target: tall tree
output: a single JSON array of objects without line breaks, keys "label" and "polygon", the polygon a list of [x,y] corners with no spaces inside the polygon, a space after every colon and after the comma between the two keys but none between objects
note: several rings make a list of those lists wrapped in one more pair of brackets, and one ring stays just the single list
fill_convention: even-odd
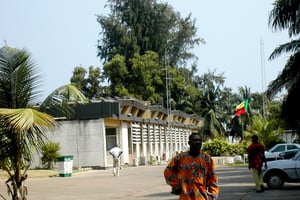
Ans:
[{"label": "tall tree", "polygon": [[219,136],[224,136],[226,127],[229,126],[233,108],[234,103],[234,98],[231,93],[231,89],[224,86],[225,78],[222,74],[215,74],[215,71],[209,72],[197,77],[196,81],[197,87],[201,94],[201,98],[200,100],[201,104],[196,107],[196,110],[200,115],[205,117],[204,123],[208,123],[204,125],[204,132],[214,137]]},{"label": "tall tree", "polygon": [[163,72],[160,68],[158,62],[158,55],[154,52],[148,51],[143,55],[135,54],[133,58],[130,61],[132,65],[132,72],[131,77],[135,82],[128,83],[127,87],[130,93],[134,94],[137,98],[150,101],[152,104],[156,104],[157,102],[161,102],[163,98],[160,93],[158,89],[164,86],[164,82],[162,78],[163,76]]},{"label": "tall tree", "polygon": [[172,7],[165,3],[157,3],[156,0],[108,0],[107,3],[111,10],[109,17],[99,15],[97,19],[101,27],[102,27],[101,38],[98,42],[98,56],[105,61],[103,62],[109,61],[117,54],[123,55],[126,59],[126,60],[133,57],[136,52],[141,55],[150,50],[156,52],[159,56],[160,61],[164,61],[165,55],[168,55],[170,66],[177,66],[181,63],[185,63],[187,60],[197,57],[189,51],[204,40],[196,36],[195,20],[191,20],[191,15],[185,18],[181,18],[180,14],[174,11]]},{"label": "tall tree", "polygon": [[[202,95],[202,104],[200,108],[198,108],[198,112],[203,116],[208,112],[211,110],[213,110],[218,113],[218,108],[225,102],[221,102],[220,100],[222,96],[223,92],[225,88],[224,87],[225,78],[222,74],[218,74],[217,75],[215,71],[209,71],[209,72],[197,77],[196,81],[197,87],[200,92]],[[216,117],[218,117],[218,114],[216,114]]]},{"label": "tall tree", "polygon": [[[277,78],[270,83],[266,92],[269,98],[273,97],[285,87],[288,93],[284,100],[282,110],[282,116],[287,123],[288,128],[294,129],[294,130],[298,129],[298,133],[300,133],[300,116],[294,113],[300,113],[300,109],[298,103],[300,99],[299,95],[294,94],[299,94],[300,90],[299,84],[300,84],[300,43],[300,39],[294,39],[289,42],[279,45],[271,54],[269,58],[270,60],[274,59],[280,55],[284,53],[289,53],[291,54],[286,63],[281,73],[277,77]],[[299,37],[300,27],[300,14],[299,9],[300,5],[300,1],[296,0],[276,0],[273,5],[274,5],[269,17],[269,24],[273,30],[288,30],[289,38],[295,37]]]},{"label": "tall tree", "polygon": [[81,66],[78,66],[74,68],[72,77],[70,79],[71,84],[72,84],[80,90],[84,95],[86,97],[90,99],[94,98],[98,98],[106,95],[104,91],[104,86],[101,86],[101,83],[103,83],[103,77],[101,73],[101,71],[99,67],[90,66],[88,69],[88,73],[85,68]]},{"label": "tall tree", "polygon": [[104,66],[104,76],[108,77],[108,81],[110,85],[110,91],[109,93],[113,96],[126,96],[130,95],[128,89],[123,85],[129,82],[127,82],[128,73],[129,75],[128,70],[126,67],[126,62],[125,57],[118,54],[113,57],[113,59],[109,62],[107,62]]},{"label": "tall tree", "polygon": [[91,66],[89,67],[88,80],[87,78],[88,86],[88,90],[85,96],[90,99],[94,98],[98,98],[104,95],[105,95],[103,90],[103,86],[101,86],[101,83],[103,83],[103,77],[101,73],[101,71],[99,67],[95,67]]},{"label": "tall tree", "polygon": [[86,76],[87,72],[85,68],[81,66],[76,66],[73,71],[73,74],[71,78],[70,79],[71,84],[75,85],[78,89],[84,93],[87,89],[87,81]]},{"label": "tall tree", "polygon": [[[110,15],[106,16],[99,15],[97,19],[102,29],[98,43],[98,56],[104,63],[104,74],[111,85],[111,95],[129,95],[134,96],[142,100],[149,100],[153,103],[161,102],[162,100],[166,103],[166,88],[162,85],[165,81],[165,70],[169,67],[173,69],[184,68],[186,63],[190,60],[195,63],[198,58],[190,51],[204,40],[196,36],[196,31],[195,22],[190,15],[183,19],[178,12],[175,12],[171,6],[165,3],[157,3],[156,0],[123,0],[119,1],[113,0],[108,0],[107,3],[111,10]],[[174,105],[187,105],[188,100],[180,95],[174,97],[176,93],[172,93]],[[173,81],[169,81],[170,88],[185,94],[180,85]],[[176,76],[172,76],[172,79],[179,79],[179,72]],[[148,78],[141,81],[141,77]],[[154,53],[149,52],[155,52],[156,56],[154,58]],[[137,63],[143,66],[136,66]],[[120,69],[121,71],[112,68]]]}]

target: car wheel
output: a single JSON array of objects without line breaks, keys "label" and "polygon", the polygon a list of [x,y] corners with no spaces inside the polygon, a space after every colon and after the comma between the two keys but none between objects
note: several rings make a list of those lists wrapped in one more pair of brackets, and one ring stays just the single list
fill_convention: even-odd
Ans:
[{"label": "car wheel", "polygon": [[268,177],[267,181],[266,182],[269,188],[272,189],[280,189],[284,184],[284,179],[282,175],[280,174],[270,174]]}]

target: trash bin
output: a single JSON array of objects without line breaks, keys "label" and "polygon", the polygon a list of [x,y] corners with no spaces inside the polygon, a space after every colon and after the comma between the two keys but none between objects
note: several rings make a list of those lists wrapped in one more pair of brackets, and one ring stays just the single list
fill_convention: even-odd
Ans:
[{"label": "trash bin", "polygon": [[73,160],[73,156],[69,155],[65,155],[67,156],[61,156],[57,158],[59,172],[59,176],[62,177],[68,177],[72,176]]}]

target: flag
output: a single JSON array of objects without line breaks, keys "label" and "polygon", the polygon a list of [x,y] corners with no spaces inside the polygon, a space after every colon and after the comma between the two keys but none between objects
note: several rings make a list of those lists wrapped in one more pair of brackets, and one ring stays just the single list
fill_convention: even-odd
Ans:
[{"label": "flag", "polygon": [[236,116],[239,116],[246,113],[247,111],[248,113],[248,99],[245,100],[241,103],[235,108],[234,112]]}]

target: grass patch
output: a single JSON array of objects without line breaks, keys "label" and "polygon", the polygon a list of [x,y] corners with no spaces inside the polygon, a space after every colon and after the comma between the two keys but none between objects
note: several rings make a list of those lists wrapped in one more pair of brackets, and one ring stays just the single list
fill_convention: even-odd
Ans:
[{"label": "grass patch", "polygon": [[[34,178],[45,177],[49,177],[58,176],[58,171],[47,170],[43,170],[39,169],[40,170],[28,170],[27,173],[29,178]],[[6,171],[0,170],[0,179],[6,180],[8,179],[8,175]]]}]

